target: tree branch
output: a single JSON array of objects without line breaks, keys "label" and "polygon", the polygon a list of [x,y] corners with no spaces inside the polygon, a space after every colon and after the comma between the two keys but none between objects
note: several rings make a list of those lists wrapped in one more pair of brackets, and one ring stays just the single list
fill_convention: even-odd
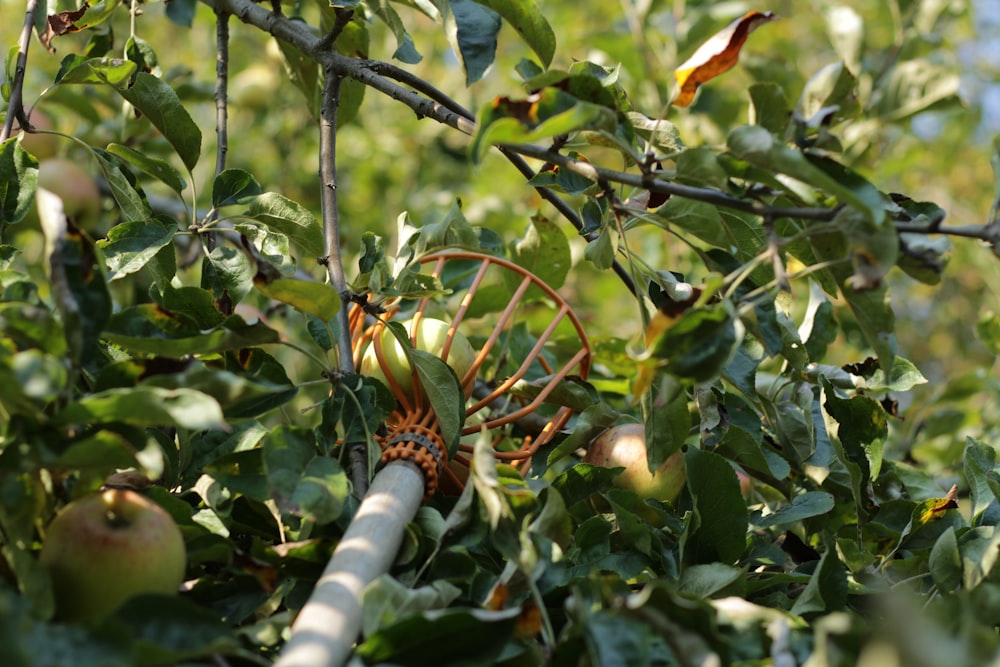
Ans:
[{"label": "tree branch", "polygon": [[12,136],[13,122],[15,117],[23,127],[28,128],[30,124],[23,108],[23,85],[27,62],[27,57],[37,4],[37,0],[28,0],[22,29],[18,39],[18,52],[13,80],[11,84],[10,98],[6,118],[3,126],[0,130],[0,142],[5,141]]},{"label": "tree branch", "polygon": [[[326,267],[330,282],[340,296],[341,302],[337,317],[338,369],[346,373],[354,371],[353,353],[349,322],[350,292],[347,285],[340,243],[339,216],[336,169],[336,130],[340,99],[340,91],[343,78],[332,68],[326,68],[320,126],[320,174],[322,186],[321,198],[325,255],[322,260]],[[353,486],[358,497],[364,497],[368,489],[367,442],[345,442]]]}]

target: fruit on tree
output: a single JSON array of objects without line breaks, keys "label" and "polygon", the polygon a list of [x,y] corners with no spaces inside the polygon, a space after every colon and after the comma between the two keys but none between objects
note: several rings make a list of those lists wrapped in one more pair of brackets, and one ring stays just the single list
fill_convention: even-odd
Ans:
[{"label": "fruit on tree", "polygon": [[57,617],[66,620],[97,619],[111,613],[130,597],[142,593],[176,593],[183,581],[186,563],[185,543],[177,525],[162,507],[135,491],[126,489],[108,489],[71,502],[58,513],[47,530],[39,560],[50,573],[54,590]]},{"label": "fruit on tree", "polygon": [[678,451],[671,455],[655,473],[650,472],[647,462],[647,447],[644,425],[636,423],[629,423],[615,426],[606,430],[591,443],[584,458],[585,462],[606,467],[623,467],[624,469],[615,479],[616,486],[634,491],[642,498],[653,498],[665,502],[675,502],[685,483],[686,471],[682,452]]},{"label": "fruit on tree", "polygon": [[[21,142],[22,148],[33,155],[37,160],[42,161],[54,157],[58,152],[60,138],[56,135],[44,133],[33,133],[23,132],[23,138]],[[54,124],[47,114],[37,109],[32,112],[29,120],[36,130],[55,130]]]},{"label": "fruit on tree", "polygon": [[[400,343],[388,328],[381,328],[380,337],[382,364],[379,363],[374,342],[369,345],[362,358],[360,372],[364,375],[376,378],[392,388],[386,376],[386,370],[398,384],[403,393],[411,402],[414,398],[414,383],[410,364]],[[444,321],[432,318],[420,318],[415,339],[413,337],[413,319],[404,323],[406,330],[410,335],[416,349],[425,351],[440,357],[447,339],[451,325]],[[476,358],[476,352],[466,337],[456,330],[447,356],[445,360],[461,380],[471,368]],[[473,382],[466,384],[466,394],[471,393]]]},{"label": "fruit on tree", "polygon": [[93,223],[97,220],[101,207],[101,196],[94,178],[85,170],[77,164],[65,158],[50,158],[39,162],[38,186],[59,196],[62,201],[65,214],[81,224]]},{"label": "fruit on tree", "polygon": [[230,87],[230,99],[234,105],[254,110],[266,110],[274,104],[276,91],[281,83],[282,76],[279,70],[279,66],[272,62],[264,61],[254,64],[239,72],[232,80]]}]

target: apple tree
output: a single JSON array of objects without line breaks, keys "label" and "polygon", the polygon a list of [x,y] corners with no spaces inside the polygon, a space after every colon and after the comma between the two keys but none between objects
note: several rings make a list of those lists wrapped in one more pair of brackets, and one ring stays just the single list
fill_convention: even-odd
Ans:
[{"label": "apple tree", "polygon": [[[989,87],[989,23],[963,0],[775,1],[768,7],[701,1],[582,6],[551,0],[477,0],[300,2],[220,0],[82,4],[28,0],[22,26],[7,22],[0,160],[0,653],[4,665],[344,664],[983,665],[1000,660],[1000,621],[997,385],[988,372],[1000,350],[1000,319],[978,295],[996,282],[999,178],[989,178],[988,117],[960,93]],[[140,587],[107,613],[68,615],[59,571],[86,552],[55,542],[57,511],[119,485],[168,513],[184,537],[186,567],[179,593]],[[86,597],[122,588],[114,566],[95,555]],[[394,422],[417,423],[432,435],[411,438],[402,464],[390,455]],[[378,570],[363,580],[338,579],[338,557],[348,551]],[[290,649],[304,637],[334,658],[301,662]],[[405,319],[449,322],[424,340]],[[154,554],[134,548],[117,556],[123,572]],[[399,526],[371,519],[376,496]],[[324,571],[347,592],[328,603]],[[319,631],[297,630],[319,609]],[[627,430],[632,449],[611,451]]]}]

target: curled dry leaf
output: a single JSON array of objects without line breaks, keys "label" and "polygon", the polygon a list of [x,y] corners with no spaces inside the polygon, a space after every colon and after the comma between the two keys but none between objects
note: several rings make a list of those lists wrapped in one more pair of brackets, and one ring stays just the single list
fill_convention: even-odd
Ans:
[{"label": "curled dry leaf", "polygon": [[773,12],[750,11],[742,17],[735,20],[700,46],[695,53],[676,69],[674,74],[678,87],[672,102],[674,106],[686,107],[691,104],[700,85],[718,76],[732,68],[738,60],[740,51],[750,33],[759,26],[778,18]]}]

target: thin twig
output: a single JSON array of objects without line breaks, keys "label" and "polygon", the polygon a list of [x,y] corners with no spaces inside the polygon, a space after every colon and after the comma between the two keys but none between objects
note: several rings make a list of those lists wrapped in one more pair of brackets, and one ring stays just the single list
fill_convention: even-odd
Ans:
[{"label": "thin twig", "polygon": [[215,93],[217,144],[215,176],[217,176],[225,170],[227,162],[228,144],[228,79],[229,43],[229,13],[222,9],[216,9],[217,31],[216,74],[216,86]]},{"label": "thin twig", "polygon": [[[322,188],[321,194],[325,255],[322,260],[326,267],[331,285],[336,289],[341,298],[341,305],[337,317],[339,331],[337,336],[338,350],[338,368],[343,372],[352,372],[354,368],[353,354],[349,320],[350,293],[347,284],[340,243],[339,216],[337,193],[336,160],[336,129],[340,100],[340,91],[343,78],[334,68],[328,66],[325,70],[325,80],[320,125],[320,173]],[[347,442],[345,446],[349,462],[348,468],[355,491],[359,497],[364,497],[368,490],[368,471],[369,467],[367,443]]]},{"label": "thin twig", "polygon": [[[574,209],[551,189],[541,186],[536,186],[535,190],[540,196],[551,204],[586,240],[591,241],[596,238],[596,234],[583,234],[584,223]],[[500,151],[528,181],[535,177],[536,173],[521,156],[503,147],[497,147]],[[638,296],[637,286],[628,271],[616,258],[612,263],[612,269],[626,287],[634,296]]]},{"label": "thin twig", "polygon": [[339,334],[338,338],[339,370],[346,372],[353,371],[353,356],[348,319],[350,299],[343,263],[340,241],[336,167],[336,127],[340,98],[340,89],[343,78],[334,68],[327,68],[320,124],[320,174],[322,185],[321,195],[325,254],[323,259],[332,285],[341,297],[342,303],[338,318]]},{"label": "thin twig", "polygon": [[475,114],[469,110],[442,91],[425,80],[408,71],[393,64],[382,61],[372,60],[367,60],[364,65],[373,72],[397,81],[409,87],[471,121],[475,121]]},{"label": "thin twig", "polygon": [[30,128],[30,124],[23,108],[23,85],[26,72],[28,51],[37,4],[37,0],[28,0],[22,29],[18,39],[18,53],[13,81],[11,83],[11,91],[7,114],[3,127],[0,131],[0,142],[5,141],[12,136],[13,122],[15,118],[24,129]]},{"label": "thin twig", "polygon": [[817,221],[828,221],[834,218],[840,208],[786,207],[769,206],[755,201],[741,199],[715,189],[694,187],[645,176],[603,168],[541,147],[528,144],[503,145],[502,147],[523,155],[548,162],[597,182],[607,181],[644,189],[661,194],[670,195],[712,204],[761,216],[769,215],[773,218],[786,217]]},{"label": "thin twig", "polygon": [[346,7],[334,7],[334,23],[329,32],[318,42],[317,49],[322,51],[331,49],[336,41],[353,18],[354,14],[354,10]]},{"label": "thin twig", "polygon": [[[229,13],[223,9],[216,8],[216,34],[217,38],[216,59],[216,78],[215,95],[217,144],[215,174],[216,178],[226,169],[228,146],[228,90],[229,38]],[[209,252],[214,249],[216,240],[215,233],[209,232],[202,235],[204,246]],[[204,220],[204,225],[211,225],[218,217],[218,210],[213,207]]]}]

